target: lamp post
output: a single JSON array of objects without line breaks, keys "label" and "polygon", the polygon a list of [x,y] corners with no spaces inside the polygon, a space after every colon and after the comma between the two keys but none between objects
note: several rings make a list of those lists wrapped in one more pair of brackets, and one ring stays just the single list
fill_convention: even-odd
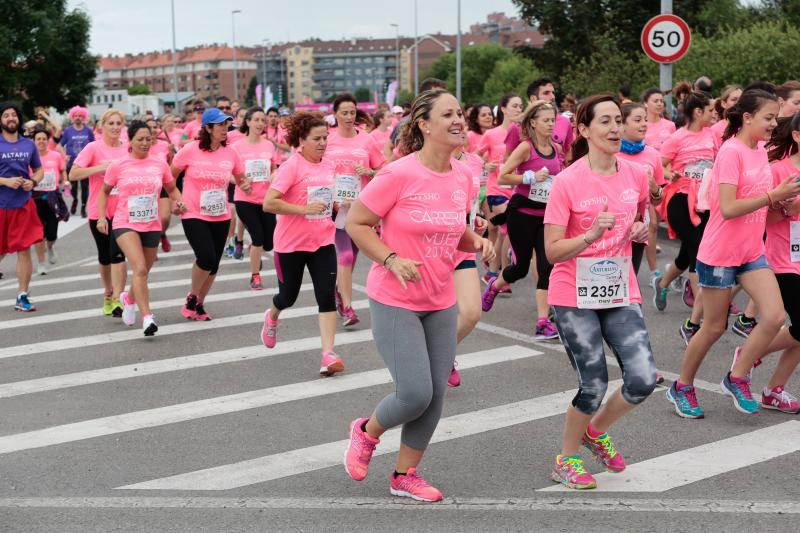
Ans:
[{"label": "lamp post", "polygon": [[235,15],[241,13],[241,10],[231,10],[232,30],[232,37],[233,59],[234,90],[234,99],[239,101],[239,89],[238,74],[237,53],[236,49],[235,28]]},{"label": "lamp post", "polygon": [[414,0],[414,32],[415,36],[414,55],[414,81],[415,95],[419,93],[419,74],[418,70],[419,66],[419,50],[418,27],[418,1]]},{"label": "lamp post", "polygon": [[174,0],[171,0],[171,15],[172,37],[172,67],[173,71],[172,75],[173,79],[173,113],[178,114],[178,89],[177,62],[176,43],[175,20],[175,15]]},{"label": "lamp post", "polygon": [[396,48],[396,77],[398,86],[397,90],[399,94],[400,88],[400,59],[399,36],[399,25],[396,23],[392,23],[389,25],[395,28],[396,36],[395,42]]},{"label": "lamp post", "polygon": [[262,39],[262,70],[263,74],[262,91],[263,91],[267,84],[267,76],[266,67],[267,63],[266,58],[266,46],[269,42],[269,39]]},{"label": "lamp post", "polygon": [[457,0],[457,26],[458,24],[456,40],[456,97],[459,103],[461,102],[461,78],[462,74],[461,55],[461,0]]}]

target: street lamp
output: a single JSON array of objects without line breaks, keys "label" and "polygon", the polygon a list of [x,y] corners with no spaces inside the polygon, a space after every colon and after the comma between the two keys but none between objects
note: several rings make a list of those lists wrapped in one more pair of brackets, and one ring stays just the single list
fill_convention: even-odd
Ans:
[{"label": "street lamp", "polygon": [[456,40],[456,97],[459,102],[461,102],[461,78],[462,74],[461,55],[461,0],[457,0],[457,26],[458,24]]},{"label": "street lamp", "polygon": [[239,101],[239,90],[237,56],[236,48],[235,29],[235,15],[241,13],[241,10],[231,10],[232,30],[232,37],[233,59],[234,88],[234,99]]},{"label": "street lamp", "polygon": [[262,65],[263,77],[262,90],[262,94],[265,89],[267,84],[266,61],[266,45],[270,42],[269,39],[262,39]]},{"label": "street lamp", "polygon": [[180,115],[178,108],[178,89],[177,62],[176,43],[175,20],[175,15],[174,0],[171,0],[171,14],[172,36],[172,52],[173,82],[173,113]]},{"label": "street lamp", "polygon": [[415,38],[414,53],[414,79],[415,95],[419,94],[419,74],[418,70],[419,66],[419,50],[418,27],[418,1],[414,0],[414,34]]},{"label": "street lamp", "polygon": [[399,36],[399,25],[396,23],[392,23],[389,25],[395,28],[396,36],[396,76],[398,88],[397,87],[398,95],[400,90],[400,59]]}]

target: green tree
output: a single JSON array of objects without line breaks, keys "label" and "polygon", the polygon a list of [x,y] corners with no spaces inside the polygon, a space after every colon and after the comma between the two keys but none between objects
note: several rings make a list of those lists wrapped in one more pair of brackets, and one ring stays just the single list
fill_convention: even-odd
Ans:
[{"label": "green tree", "polygon": [[137,85],[133,85],[126,90],[129,95],[148,95],[152,93],[149,86],[142,84]]},{"label": "green tree", "polygon": [[256,92],[256,88],[258,84],[258,80],[256,76],[252,76],[250,80],[246,93],[245,98],[245,106],[250,107],[257,105]]},{"label": "green tree", "polygon": [[505,93],[513,92],[521,97],[523,101],[527,101],[526,94],[527,86],[534,80],[542,76],[541,72],[536,67],[531,59],[517,55],[513,55],[496,63],[485,83],[481,101],[491,105],[496,104]]},{"label": "green tree", "polygon": [[357,102],[368,102],[372,101],[372,96],[370,91],[368,87],[361,86],[356,89],[353,95]]},{"label": "green tree", "polygon": [[0,20],[0,99],[22,99],[24,109],[29,113],[35,105],[50,105],[62,110],[77,104],[85,104],[93,88],[92,84],[97,66],[96,59],[89,52],[90,19],[86,13],[78,9],[67,11],[66,0],[52,0],[45,2],[37,0],[17,0],[3,9],[3,16]]},{"label": "green tree", "polygon": [[400,106],[405,106],[403,105],[410,104],[414,99],[414,92],[405,90],[400,90],[397,97],[396,104]]},{"label": "green tree", "polygon": [[[491,43],[463,47],[462,52],[462,97],[465,102],[475,102],[483,96],[485,84],[487,80],[487,73],[491,73],[499,61],[512,57],[513,51],[498,44]],[[455,93],[456,80],[455,53],[451,52],[438,58],[425,73],[422,77],[433,77],[441,79],[446,82],[449,89]]]}]

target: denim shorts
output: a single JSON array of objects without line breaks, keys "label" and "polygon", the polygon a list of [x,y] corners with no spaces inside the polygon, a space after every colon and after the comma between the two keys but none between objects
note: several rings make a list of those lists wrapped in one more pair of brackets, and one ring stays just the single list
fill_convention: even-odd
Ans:
[{"label": "denim shorts", "polygon": [[769,268],[766,257],[763,255],[753,261],[739,266],[715,266],[707,265],[699,260],[696,261],[696,268],[699,280],[699,286],[704,287],[718,289],[726,289],[734,287],[739,276],[745,273],[761,269]]},{"label": "denim shorts", "polygon": [[487,195],[486,199],[490,212],[492,212],[493,208],[504,204],[508,202],[509,198],[505,196],[501,195]]}]

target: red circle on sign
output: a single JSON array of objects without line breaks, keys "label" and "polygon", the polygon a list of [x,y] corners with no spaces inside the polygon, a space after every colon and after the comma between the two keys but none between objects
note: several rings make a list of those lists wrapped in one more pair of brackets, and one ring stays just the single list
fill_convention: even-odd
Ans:
[{"label": "red circle on sign", "polygon": [[[675,15],[669,14],[661,14],[649,20],[643,28],[640,39],[642,47],[646,55],[655,62],[664,63],[671,63],[680,59],[687,53],[691,43],[691,33],[688,24],[681,18]],[[656,25],[663,22],[670,22],[678,26],[683,33],[682,44],[678,50],[670,55],[662,55],[655,51],[651,45],[649,37],[650,33]]]}]

